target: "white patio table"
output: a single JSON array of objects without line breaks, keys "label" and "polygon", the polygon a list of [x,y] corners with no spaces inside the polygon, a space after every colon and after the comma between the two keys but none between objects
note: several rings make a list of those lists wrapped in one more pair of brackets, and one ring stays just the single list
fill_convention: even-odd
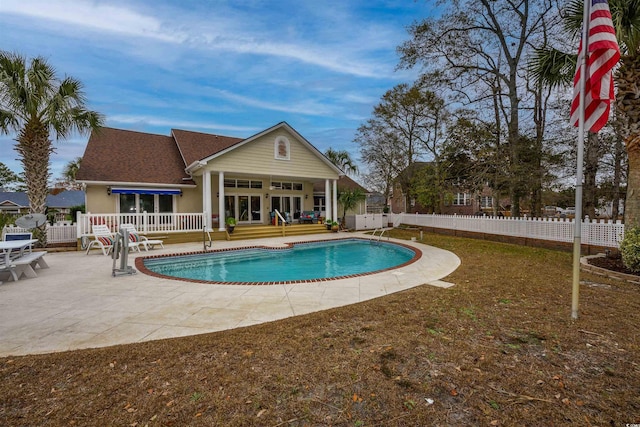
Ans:
[{"label": "white patio table", "polygon": [[[31,246],[39,240],[36,239],[27,239],[21,240],[0,241],[0,248],[4,256],[4,265],[11,273],[14,279],[17,280],[14,271],[11,270],[10,265],[15,264],[15,260],[24,257],[25,250],[29,247],[29,252],[31,252]],[[25,273],[22,270],[21,273]],[[33,276],[30,273],[29,276]]]}]

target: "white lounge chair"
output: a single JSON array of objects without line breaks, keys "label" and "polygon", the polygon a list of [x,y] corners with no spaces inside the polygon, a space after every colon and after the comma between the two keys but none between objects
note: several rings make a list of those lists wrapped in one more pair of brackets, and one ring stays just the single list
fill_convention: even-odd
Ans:
[{"label": "white lounge chair", "polygon": [[136,229],[135,225],[130,223],[123,223],[120,227],[126,229],[129,233],[130,240],[131,242],[144,247],[145,251],[148,251],[150,247],[153,248],[153,246],[158,245],[164,249],[163,240],[155,239],[149,239],[145,236],[141,235]]},{"label": "white lounge chair", "polygon": [[[95,238],[95,239],[91,241],[87,247],[86,254],[88,254],[92,247],[96,246],[100,248],[105,256],[109,254],[113,248],[115,241],[115,237],[111,232],[108,226],[103,224],[93,224],[92,227],[92,232]],[[133,242],[129,242],[128,246],[130,250],[139,250],[138,244]]]}]

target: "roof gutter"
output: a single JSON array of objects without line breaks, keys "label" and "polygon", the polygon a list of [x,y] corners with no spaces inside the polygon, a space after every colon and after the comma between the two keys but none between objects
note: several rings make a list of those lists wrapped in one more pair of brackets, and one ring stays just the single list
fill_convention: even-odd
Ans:
[{"label": "roof gutter", "polygon": [[119,186],[124,187],[147,187],[170,188],[194,188],[197,186],[194,184],[174,184],[160,183],[138,182],[128,182],[106,181],[93,181],[77,180],[77,182],[87,185]]},{"label": "roof gutter", "polygon": [[192,163],[188,166],[185,168],[185,172],[190,175],[194,172],[200,170],[208,163],[200,160]]}]

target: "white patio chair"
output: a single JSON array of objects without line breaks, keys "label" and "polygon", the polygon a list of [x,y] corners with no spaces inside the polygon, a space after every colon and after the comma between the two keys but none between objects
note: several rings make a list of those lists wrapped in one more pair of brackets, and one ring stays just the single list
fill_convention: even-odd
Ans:
[{"label": "white patio chair", "polygon": [[[91,241],[87,247],[86,254],[88,254],[92,247],[96,246],[100,248],[105,256],[109,254],[112,251],[115,240],[114,236],[111,232],[108,226],[103,224],[93,224],[92,227],[92,231],[95,238]],[[129,250],[139,250],[138,244],[133,242],[128,243]]]},{"label": "white patio chair", "polygon": [[119,227],[126,229],[129,233],[130,241],[135,244],[144,247],[145,251],[149,251],[149,247],[153,248],[153,246],[158,245],[164,249],[163,240],[155,239],[149,239],[145,236],[141,235],[136,229],[135,225],[130,223],[124,223]]}]

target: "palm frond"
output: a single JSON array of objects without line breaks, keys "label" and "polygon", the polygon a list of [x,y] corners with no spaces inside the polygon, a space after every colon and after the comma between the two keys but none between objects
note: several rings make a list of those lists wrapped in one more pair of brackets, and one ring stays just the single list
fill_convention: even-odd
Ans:
[{"label": "palm frond", "polygon": [[576,66],[577,55],[566,53],[554,48],[541,48],[535,50],[533,55],[528,62],[528,70],[536,83],[555,88],[571,85]]}]

